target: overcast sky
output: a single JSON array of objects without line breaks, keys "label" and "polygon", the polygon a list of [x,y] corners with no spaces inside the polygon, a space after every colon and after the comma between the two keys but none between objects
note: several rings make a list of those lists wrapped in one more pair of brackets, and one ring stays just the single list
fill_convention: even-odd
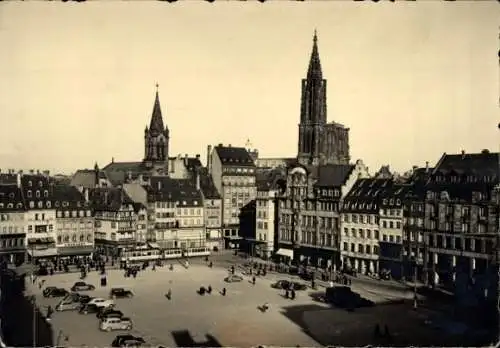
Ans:
[{"label": "overcast sky", "polygon": [[496,2],[353,3],[349,1],[307,2],[278,1],[265,3],[228,1],[205,2],[181,1],[176,3],[129,1],[70,3],[32,1],[0,3],[0,115],[1,121],[0,168],[47,169],[69,173],[79,168],[91,168],[96,160],[101,166],[111,161],[134,161],[143,159],[144,128],[149,122],[154,100],[155,84],[159,82],[160,98],[164,118],[170,129],[170,155],[199,153],[205,158],[207,145],[222,143],[243,146],[248,138],[263,157],[294,157],[297,150],[301,79],[305,76],[312,46],[313,31],[317,28],[319,49],[324,75],[328,82],[328,119],[350,127],[351,158],[365,160],[372,172],[385,163],[401,172],[429,160],[433,165],[444,152],[477,152],[486,147],[497,152],[500,140],[497,127],[499,90],[498,58],[499,8]]}]

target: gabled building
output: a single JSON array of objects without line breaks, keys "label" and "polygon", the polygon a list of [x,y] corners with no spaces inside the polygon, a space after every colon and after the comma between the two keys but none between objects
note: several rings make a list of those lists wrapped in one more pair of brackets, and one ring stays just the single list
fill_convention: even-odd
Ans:
[{"label": "gabled building", "polygon": [[227,248],[234,248],[238,247],[240,238],[239,233],[239,217],[240,209],[256,197],[255,172],[255,165],[250,155],[246,149],[242,147],[224,146],[221,144],[215,146],[209,157],[209,170],[215,186],[222,197],[222,225]]},{"label": "gabled building", "polygon": [[350,190],[358,178],[368,177],[368,172],[366,167],[360,159],[353,165],[336,165],[306,166],[299,164],[288,168],[286,174],[286,190],[276,198],[279,202],[278,249],[277,254],[287,260],[326,267],[339,268],[341,264],[340,251],[340,227],[341,201]]},{"label": "gabled building", "polygon": [[340,240],[342,247],[341,256],[343,269],[355,271],[362,274],[377,273],[380,271],[379,262],[379,253],[380,247],[379,242],[381,238],[379,220],[379,213],[381,209],[382,198],[391,187],[392,183],[391,179],[359,178],[347,195],[343,198],[342,217],[342,234]]},{"label": "gabled building", "polygon": [[499,154],[485,150],[480,153],[443,154],[432,172],[426,186],[424,229],[424,237],[426,248],[424,256],[425,280],[432,285],[453,289],[458,297],[469,291],[471,282],[478,298],[486,296],[494,299],[496,295],[496,251],[495,246],[497,242],[499,214],[498,196],[495,189],[499,182]]},{"label": "gabled building", "polygon": [[56,213],[56,218],[55,222],[56,230],[56,241],[57,255],[60,257],[69,257],[90,256],[94,250],[94,220],[92,212],[92,208],[89,199],[89,192],[87,188],[81,192],[75,187],[68,185],[54,185],[52,188],[52,195],[53,203]]},{"label": "gabled building", "polygon": [[99,254],[118,258],[121,254],[122,250],[135,246],[136,242],[137,220],[137,216],[135,212],[133,200],[120,188],[96,188],[91,190],[89,194],[95,218],[95,249]]},{"label": "gabled building", "polygon": [[20,178],[18,183],[0,184],[0,255],[9,263],[21,264],[25,259],[26,247],[25,207],[20,184]]}]

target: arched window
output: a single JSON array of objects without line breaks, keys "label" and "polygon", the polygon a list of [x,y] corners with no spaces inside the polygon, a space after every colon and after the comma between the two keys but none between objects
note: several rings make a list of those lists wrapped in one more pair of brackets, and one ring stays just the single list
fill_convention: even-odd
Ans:
[{"label": "arched window", "polygon": [[46,190],[44,190],[44,197],[46,197],[47,199],[48,195],[48,191]]},{"label": "arched window", "polygon": [[43,208],[43,201],[38,201],[38,208]]},{"label": "arched window", "polygon": [[43,182],[41,181],[39,181],[39,187],[42,187],[43,186]]},{"label": "arched window", "polygon": [[35,193],[35,196],[38,198],[40,198],[40,191],[37,190]]},{"label": "arched window", "polygon": [[32,197],[32,192],[33,191],[29,190],[27,192],[27,197],[30,198]]},{"label": "arched window", "polygon": [[50,201],[46,201],[46,204],[47,208],[51,208],[51,202]]}]

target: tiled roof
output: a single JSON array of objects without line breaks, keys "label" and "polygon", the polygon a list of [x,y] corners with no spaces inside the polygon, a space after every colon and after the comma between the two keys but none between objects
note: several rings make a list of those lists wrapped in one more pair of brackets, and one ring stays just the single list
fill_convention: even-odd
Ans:
[{"label": "tiled roof", "polygon": [[499,162],[499,153],[491,153],[486,150],[480,153],[474,153],[470,154],[466,153],[449,155],[444,153],[434,170],[433,174],[441,173],[445,174],[450,173],[455,173],[458,175],[473,175],[478,177],[489,176],[495,176],[498,182]]},{"label": "tiled roof", "polygon": [[104,171],[107,173],[110,172],[122,172],[126,173],[130,172],[135,173],[146,171],[146,169],[143,164],[143,162],[111,162],[102,169]]},{"label": "tiled roof", "polygon": [[200,191],[196,189],[195,185],[191,179],[173,179],[168,177],[154,176],[150,179],[151,185],[147,187],[148,197],[148,201],[152,202],[159,201],[171,201],[178,202],[180,206],[202,206],[202,196]]},{"label": "tiled roof", "polygon": [[392,191],[392,179],[362,178],[364,179],[358,179],[344,199],[344,203],[343,210],[346,212],[376,213],[380,206],[381,200],[387,193]]},{"label": "tiled roof", "polygon": [[160,134],[164,132],[165,130],[161,109],[158,91],[156,93],[154,105],[151,118],[149,129],[150,132],[154,134]]},{"label": "tiled roof", "polygon": [[6,184],[8,185],[2,184],[0,186],[0,212],[17,211],[21,211],[25,210],[25,207],[22,195],[22,190],[16,186],[18,185]]},{"label": "tiled roof", "polygon": [[21,186],[26,206],[30,209],[46,209],[52,207],[53,193],[53,189],[54,185],[49,178],[42,175],[22,175],[21,178]]},{"label": "tiled roof", "polygon": [[219,199],[222,197],[221,196],[216,187],[211,176],[205,171],[207,170],[200,170],[200,187],[202,191],[205,198],[208,199]]},{"label": "tiled roof", "polygon": [[[95,172],[93,169],[82,169],[76,171],[72,178],[70,184],[73,186],[77,187],[81,186],[87,188],[93,188],[97,185],[96,181]],[[103,171],[99,171],[98,175],[100,179],[107,179],[106,173]]]},{"label": "tiled roof", "polygon": [[16,184],[17,182],[17,174],[0,173],[0,184]]},{"label": "tiled roof", "polygon": [[324,187],[338,187],[343,185],[355,167],[354,165],[345,165],[329,164],[325,165],[310,167],[309,169],[314,177],[317,179],[315,186]]},{"label": "tiled roof", "polygon": [[255,166],[255,165],[250,155],[246,149],[242,147],[227,147],[218,145],[214,148],[217,154],[221,161],[222,165],[247,166]]},{"label": "tiled roof", "polygon": [[90,190],[89,197],[92,203],[93,210],[102,211],[119,211],[123,204],[132,204],[134,203],[126,193],[122,189],[118,188],[95,188]]},{"label": "tiled roof", "polygon": [[52,198],[53,204],[56,209],[60,208],[61,209],[74,209],[82,207],[89,205],[89,203],[85,201],[85,197],[76,187],[67,185],[54,185],[52,189]]},{"label": "tiled roof", "polygon": [[143,204],[139,202],[134,202],[133,205],[135,213],[137,213],[141,210],[143,209],[147,209],[147,207]]}]

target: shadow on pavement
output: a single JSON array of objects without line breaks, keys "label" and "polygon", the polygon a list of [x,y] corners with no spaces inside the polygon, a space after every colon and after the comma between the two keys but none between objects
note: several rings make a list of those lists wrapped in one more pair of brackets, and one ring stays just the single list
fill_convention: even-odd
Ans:
[{"label": "shadow on pavement", "polygon": [[[35,306],[30,297],[25,297],[23,293],[25,287],[24,276],[18,276],[13,272],[2,272],[0,277],[2,294],[0,306],[0,312],[2,319],[2,330],[5,343],[10,347],[35,347],[54,346],[52,326],[45,319]],[[33,321],[35,321],[35,331],[33,328]]]},{"label": "shadow on pavement", "polygon": [[203,342],[196,342],[188,330],[181,330],[177,331],[172,331],[171,333],[178,347],[223,347],[216,338],[209,334],[205,334],[206,340]]},{"label": "shadow on pavement", "polygon": [[486,338],[473,335],[460,323],[452,321],[433,312],[424,309],[412,310],[411,302],[400,304],[389,304],[367,308],[359,308],[354,311],[346,311],[342,309],[325,308],[319,305],[300,305],[284,307],[281,313],[298,326],[308,335],[323,346],[343,346],[347,347],[372,345],[379,346],[395,346],[399,347],[414,346],[482,346],[489,343]]}]

